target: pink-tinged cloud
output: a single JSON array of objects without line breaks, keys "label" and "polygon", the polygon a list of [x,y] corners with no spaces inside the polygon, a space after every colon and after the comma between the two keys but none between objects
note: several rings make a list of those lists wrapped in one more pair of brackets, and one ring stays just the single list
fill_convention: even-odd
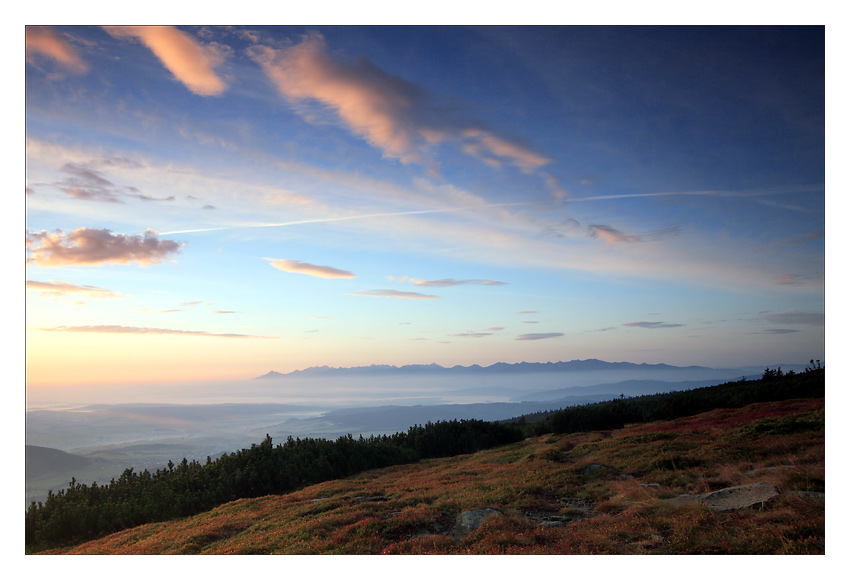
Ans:
[{"label": "pink-tinged cloud", "polygon": [[276,49],[265,46],[255,46],[250,53],[277,87],[281,95],[298,108],[315,101],[334,112],[351,131],[382,151],[386,156],[408,163],[435,165],[430,153],[435,146],[445,142],[453,142],[468,154],[493,165],[512,164],[527,172],[532,172],[551,161],[516,139],[497,134],[483,123],[460,116],[455,109],[441,105],[421,87],[384,71],[364,57],[346,63],[332,56],[322,35],[315,33],[305,37],[303,41],[288,48]]},{"label": "pink-tinged cloud", "polygon": [[635,243],[641,240],[638,236],[627,235],[616,229],[605,225],[591,225],[589,228],[591,237],[600,239],[607,243]]},{"label": "pink-tinged cloud", "polygon": [[40,330],[52,332],[93,333],[146,335],[180,335],[214,337],[225,338],[261,338],[265,339],[274,337],[224,333],[213,333],[202,331],[181,330],[143,327],[133,327],[117,325],[94,325],[92,326],[61,326],[49,328],[41,328]]},{"label": "pink-tinged cloud", "polygon": [[462,285],[487,285],[491,286],[500,285],[506,285],[507,283],[498,281],[475,279],[464,280],[448,279],[435,280],[431,281],[412,278],[403,277],[401,278],[394,278],[411,282],[417,286],[428,287],[448,287]]},{"label": "pink-tinged cloud", "polygon": [[384,298],[415,299],[419,300],[426,299],[436,299],[440,297],[436,296],[412,292],[407,292],[388,289],[376,289],[374,290],[363,290],[347,294],[353,296],[358,296]]},{"label": "pink-tinged cloud", "polygon": [[326,279],[352,279],[356,277],[352,272],[335,268],[329,266],[315,265],[295,260],[266,258],[273,267],[286,272],[303,274]]},{"label": "pink-tinged cloud", "polygon": [[644,328],[648,329],[667,328],[680,327],[685,325],[681,324],[672,324],[661,322],[637,321],[639,322],[632,322],[623,324],[623,326],[628,327]]},{"label": "pink-tinged cloud", "polygon": [[87,73],[88,67],[79,55],[75,47],[61,38],[52,28],[44,26],[27,26],[25,30],[25,46],[26,62],[35,64],[37,57],[45,57],[56,63],[69,72],[80,74]]},{"label": "pink-tinged cloud", "polygon": [[514,340],[526,341],[541,340],[561,337],[565,335],[562,333],[533,333],[531,334],[524,334],[519,336]]},{"label": "pink-tinged cloud", "polygon": [[472,332],[466,332],[468,333],[450,334],[446,336],[451,336],[465,338],[481,338],[492,335],[492,333]]},{"label": "pink-tinged cloud", "polygon": [[85,285],[77,285],[59,281],[52,280],[45,282],[26,280],[26,288],[37,292],[41,295],[49,297],[61,298],[69,295],[73,295],[77,296],[81,295],[90,298],[108,298],[125,297],[123,294],[109,290],[93,286]]},{"label": "pink-tinged cloud", "polygon": [[153,230],[147,230],[144,235],[129,236],[121,234],[113,234],[109,229],[94,229],[81,227],[67,234],[61,231],[34,233],[27,231],[26,236],[27,254],[27,264],[45,267],[78,266],[98,266],[106,264],[127,264],[135,262],[142,267],[160,263],[180,251],[184,244],[170,240],[161,240]]},{"label": "pink-tinged cloud", "polygon": [[140,41],[151,50],[166,68],[193,93],[204,96],[212,96],[222,94],[228,85],[214,72],[214,68],[222,63],[224,59],[222,52],[215,47],[203,45],[190,35],[172,26],[104,26],[105,30],[114,37],[124,39],[132,38]]}]

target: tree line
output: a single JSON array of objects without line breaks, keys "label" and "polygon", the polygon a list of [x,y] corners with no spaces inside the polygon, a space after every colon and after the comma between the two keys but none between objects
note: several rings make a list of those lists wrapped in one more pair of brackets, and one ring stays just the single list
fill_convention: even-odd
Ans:
[{"label": "tree line", "polygon": [[743,379],[719,385],[660,394],[646,395],[588,404],[532,414],[508,420],[502,423],[522,427],[527,436],[536,436],[548,433],[568,433],[623,428],[626,424],[668,420],[694,415],[718,408],[739,408],[753,403],[802,398],[816,398],[825,396],[825,369],[813,362],[804,372],[797,373],[793,371],[784,374],[781,368],[766,369],[761,379],[753,380]]},{"label": "tree line", "polygon": [[184,459],[177,465],[170,461],[167,468],[137,472],[130,468],[105,485],[79,483],[73,477],[67,488],[54,493],[51,489],[45,502],[33,502],[26,510],[25,543],[29,551],[75,544],[142,524],[194,515],[233,500],[290,492],[308,485],[349,476],[371,469],[435,458],[468,453],[521,440],[525,436],[518,427],[477,420],[451,420],[412,426],[405,432],[388,435],[355,438],[349,435],[333,440],[289,437],[284,443],[275,445],[268,434],[262,442],[204,463]]},{"label": "tree line", "polygon": [[767,369],[761,379],[737,381],[683,391],[618,399],[529,415],[504,421],[454,420],[411,426],[405,433],[355,438],[349,435],[333,440],[289,437],[284,443],[275,445],[269,435],[260,443],[203,463],[185,460],[151,472],[128,469],[107,485],[82,484],[72,479],[67,489],[49,493],[45,502],[33,502],[26,510],[25,542],[28,552],[71,545],[142,524],[194,515],[235,499],[285,493],[319,482],[347,477],[366,470],[440,457],[469,453],[549,433],[564,433],[621,428],[627,424],[676,419],[720,408],[734,408],[760,402],[825,396],[825,372],[819,363],[799,373]]}]

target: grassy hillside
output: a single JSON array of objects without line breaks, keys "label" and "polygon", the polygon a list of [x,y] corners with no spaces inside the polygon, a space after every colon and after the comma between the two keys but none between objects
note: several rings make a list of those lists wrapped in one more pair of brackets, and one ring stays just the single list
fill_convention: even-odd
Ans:
[{"label": "grassy hillside", "polygon": [[[383,468],[315,485],[290,493],[234,501],[192,517],[138,526],[74,547],[48,552],[74,554],[824,554],[824,398],[752,403],[738,408],[720,408],[689,417],[579,433],[544,434],[486,451]],[[779,496],[745,509],[717,511],[695,501],[699,494],[750,483],[775,485]],[[497,511],[472,533],[456,540],[449,533],[462,511],[487,508]]]}]

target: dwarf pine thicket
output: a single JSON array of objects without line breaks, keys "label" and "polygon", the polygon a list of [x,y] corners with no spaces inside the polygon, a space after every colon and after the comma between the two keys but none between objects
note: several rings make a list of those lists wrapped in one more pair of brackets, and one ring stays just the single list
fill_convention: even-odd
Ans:
[{"label": "dwarf pine thicket", "polygon": [[370,469],[473,452],[522,440],[526,436],[619,428],[628,423],[638,423],[684,417],[721,407],[732,408],[766,401],[823,397],[825,392],[824,369],[814,365],[801,373],[767,370],[761,380],[732,382],[721,385],[657,395],[618,399],[498,422],[473,420],[445,421],[410,427],[407,432],[365,438],[341,437],[336,440],[288,438],[283,444],[274,445],[270,436],[260,443],[202,464],[185,460],[154,472],[126,470],[119,478],[105,485],[85,485],[72,480],[67,489],[49,493],[47,501],[31,504],[26,512],[26,544],[28,552],[74,544],[145,523],[167,520],[196,514],[233,500],[289,492],[315,483],[347,477]]}]

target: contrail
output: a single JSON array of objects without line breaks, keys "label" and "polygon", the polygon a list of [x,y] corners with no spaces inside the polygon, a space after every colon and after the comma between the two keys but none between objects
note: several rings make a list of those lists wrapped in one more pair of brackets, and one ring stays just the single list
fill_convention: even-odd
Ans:
[{"label": "contrail", "polygon": [[516,202],[514,203],[491,204],[477,207],[464,207],[427,210],[416,210],[412,211],[354,215],[350,216],[310,219],[286,222],[259,224],[250,224],[193,229],[160,232],[160,235],[169,235],[191,233],[196,233],[245,228],[259,228],[284,227],[298,225],[335,222],[387,217],[456,212],[497,207],[529,205],[541,202]]},{"label": "contrail", "polygon": [[805,185],[801,186],[765,189],[743,190],[736,191],[732,190],[707,190],[637,193],[632,193],[578,197],[567,197],[562,201],[567,202],[599,201],[632,198],[672,196],[704,196],[727,197],[748,197],[819,191],[823,189],[823,185]]}]

